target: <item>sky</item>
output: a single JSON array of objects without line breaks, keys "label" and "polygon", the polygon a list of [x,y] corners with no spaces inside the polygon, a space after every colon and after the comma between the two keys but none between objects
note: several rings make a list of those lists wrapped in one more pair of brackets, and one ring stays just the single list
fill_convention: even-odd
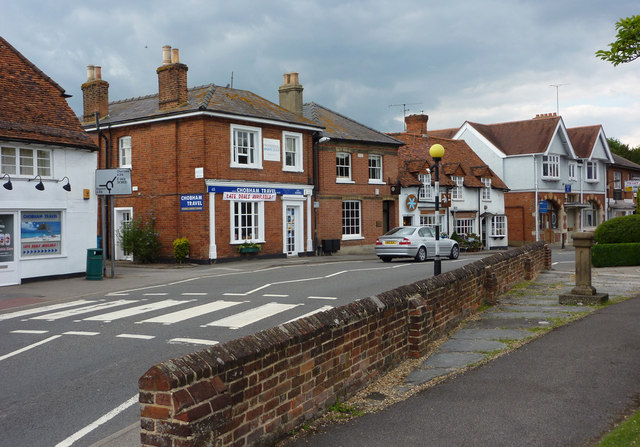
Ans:
[{"label": "sky", "polygon": [[616,138],[632,147],[640,147],[640,60],[615,67],[594,55],[616,39],[615,21],[640,13],[639,0],[354,0],[348,1],[326,0],[112,0],[99,2],[92,0],[1,0],[0,35],[70,94],[69,103],[78,116],[82,114],[82,83],[87,80],[87,65],[102,66],[102,78],[109,82],[110,102],[158,93],[156,69],[162,64],[162,45],[180,49],[180,61],[188,66],[189,87],[208,84],[227,85],[250,91],[276,103],[284,72],[298,72],[304,89],[304,102],[315,102],[384,133],[403,131],[403,114],[429,114],[428,129],[459,128],[466,120],[486,124],[531,119],[537,114],[559,112],[568,128],[601,124],[607,137]]}]

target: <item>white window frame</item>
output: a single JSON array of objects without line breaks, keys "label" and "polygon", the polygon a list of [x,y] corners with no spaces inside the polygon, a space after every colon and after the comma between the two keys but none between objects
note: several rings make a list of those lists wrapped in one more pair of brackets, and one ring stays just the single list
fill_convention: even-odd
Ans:
[{"label": "white window frame", "polygon": [[[344,200],[342,203],[342,218],[341,222],[342,236],[342,240],[357,239],[362,239],[362,202],[359,200]],[[346,213],[353,213],[354,215],[350,216]]]},{"label": "white window frame", "polygon": [[506,215],[495,215],[491,217],[491,230],[490,236],[495,237],[502,237],[506,236],[507,224],[507,220]]},{"label": "white window frame", "polygon": [[597,161],[586,161],[585,166],[585,181],[588,182],[595,183],[599,181],[598,175],[599,165]]},{"label": "white window frame", "polygon": [[[262,128],[240,125],[233,124],[230,126],[231,138],[230,144],[231,154],[231,158],[230,167],[235,168],[262,169]],[[238,151],[237,140],[236,135],[241,132],[245,132],[253,136],[253,146],[247,145],[247,154],[239,154]],[[248,157],[247,163],[242,163],[238,161],[240,156],[244,157]],[[253,161],[250,160],[253,156]]]},{"label": "white window frame", "polygon": [[613,171],[613,184],[614,190],[622,190],[622,173],[619,171]]},{"label": "white window frame", "polygon": [[[298,172],[303,172],[303,135],[300,133],[296,133],[283,131],[282,136],[283,171]],[[294,143],[294,150],[290,152],[288,145],[289,140]],[[287,155],[291,153],[293,154],[292,160],[294,164],[290,164]]]},{"label": "white window frame", "polygon": [[[419,215],[419,221],[421,226],[425,226],[435,228],[436,224],[436,220],[439,220],[440,230],[442,232],[444,228],[444,222],[445,214],[429,214],[427,215]],[[436,219],[436,216],[439,216],[439,219]]]},{"label": "white window frame", "polygon": [[119,155],[119,164],[121,168],[132,168],[132,149],[131,136],[125,136],[118,139]]},{"label": "white window frame", "polygon": [[[2,146],[0,149],[0,172],[3,174],[16,175],[17,171],[19,165],[17,161],[18,159],[18,148],[11,146]],[[10,154],[11,150],[14,154]]]},{"label": "white window frame", "polygon": [[[378,154],[368,154],[368,166],[369,184],[384,184],[383,177],[383,156]],[[376,164],[372,167],[372,161]]]},{"label": "white window frame", "polygon": [[560,155],[543,155],[542,157],[541,170],[541,178],[548,180],[560,180]]},{"label": "white window frame", "polygon": [[431,183],[431,176],[430,172],[425,174],[418,174],[418,180],[422,183],[423,187],[420,187],[418,197],[419,201],[434,201],[434,189]]},{"label": "white window frame", "polygon": [[[336,183],[354,183],[351,179],[352,171],[351,154],[347,152],[336,152]],[[347,175],[340,175],[340,170],[346,171]],[[346,163],[338,163],[341,161]]]},{"label": "white window frame", "polygon": [[[474,224],[476,219],[472,218],[455,218],[455,229],[456,233],[460,236],[465,236],[468,234],[475,234],[474,228]],[[467,228],[468,226],[469,231],[462,232],[458,230],[462,227]],[[465,225],[461,225],[462,222]]]},{"label": "white window frame", "polygon": [[482,194],[482,200],[485,201],[491,201],[491,178],[483,178],[485,177],[481,178],[481,182],[483,183]]},{"label": "white window frame", "polygon": [[577,163],[572,161],[568,163],[568,179],[571,181],[577,181]]},{"label": "white window frame", "polygon": [[[27,177],[32,178],[39,175],[43,178],[52,178],[53,152],[51,149],[39,148],[26,148],[18,146],[8,146],[3,146],[0,150],[1,173],[19,177]],[[8,154],[9,151],[14,151],[13,155]]]},{"label": "white window frame", "polygon": [[452,200],[463,200],[464,198],[463,190],[464,186],[464,177],[462,176],[451,176],[452,181],[455,183],[455,187],[452,188],[452,192],[451,196]]},{"label": "white window frame", "polygon": [[[264,201],[230,201],[230,244],[241,244],[245,242],[261,243],[265,242],[264,233],[265,235],[264,220]],[[248,234],[243,234],[243,228],[248,228],[248,226],[241,223],[243,222],[236,223],[236,211],[247,206],[251,206],[250,213],[243,213],[250,216],[257,221],[251,223],[252,233],[250,238]],[[239,219],[242,213],[238,214]]]}]

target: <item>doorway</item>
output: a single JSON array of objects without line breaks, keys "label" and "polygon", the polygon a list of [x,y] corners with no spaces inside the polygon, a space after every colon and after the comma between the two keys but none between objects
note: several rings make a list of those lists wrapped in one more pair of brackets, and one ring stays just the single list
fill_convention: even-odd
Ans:
[{"label": "doorway", "polygon": [[16,249],[19,244],[17,238],[17,234],[15,230],[18,217],[18,213],[11,213],[3,212],[0,216],[0,286],[20,284],[18,265],[18,257]]},{"label": "doorway", "polygon": [[284,211],[283,240],[284,244],[283,251],[289,256],[297,256],[298,253],[303,251],[304,241],[302,214],[302,203],[284,203]]},{"label": "doorway", "polygon": [[115,208],[114,211],[115,216],[114,217],[115,257],[115,260],[120,260],[133,261],[133,253],[126,254],[122,248],[120,241],[119,235],[125,223],[131,222],[133,218],[133,208]]}]

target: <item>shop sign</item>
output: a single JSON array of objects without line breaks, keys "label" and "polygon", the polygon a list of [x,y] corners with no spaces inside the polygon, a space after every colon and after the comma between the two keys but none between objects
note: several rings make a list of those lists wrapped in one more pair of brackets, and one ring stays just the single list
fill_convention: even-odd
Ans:
[{"label": "shop sign", "polygon": [[189,211],[203,211],[203,194],[186,194],[180,196],[180,211],[186,212]]},{"label": "shop sign", "polygon": [[640,183],[640,180],[628,180],[624,182],[625,187],[625,191],[630,192],[636,192]]},{"label": "shop sign", "polygon": [[22,256],[56,255],[61,253],[61,220],[59,211],[35,211],[22,213],[21,228],[21,250]]},{"label": "shop sign", "polygon": [[280,161],[280,140],[275,139],[271,139],[263,138],[263,159],[266,161]]},{"label": "shop sign", "polygon": [[277,195],[295,195],[304,196],[304,189],[300,188],[280,188],[258,187],[242,187],[218,186],[208,185],[208,193],[222,193],[224,200],[266,201],[275,201]]}]

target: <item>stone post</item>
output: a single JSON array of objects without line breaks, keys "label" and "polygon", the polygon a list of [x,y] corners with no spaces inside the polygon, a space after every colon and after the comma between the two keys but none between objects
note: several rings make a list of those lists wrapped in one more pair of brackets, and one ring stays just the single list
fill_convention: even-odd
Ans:
[{"label": "stone post", "polygon": [[591,273],[591,254],[590,249],[594,243],[594,232],[574,232],[572,236],[575,249],[575,267],[576,285],[569,294],[563,294],[559,296],[559,304],[599,304],[608,300],[608,294],[601,293],[597,293],[595,288],[592,286]]}]

